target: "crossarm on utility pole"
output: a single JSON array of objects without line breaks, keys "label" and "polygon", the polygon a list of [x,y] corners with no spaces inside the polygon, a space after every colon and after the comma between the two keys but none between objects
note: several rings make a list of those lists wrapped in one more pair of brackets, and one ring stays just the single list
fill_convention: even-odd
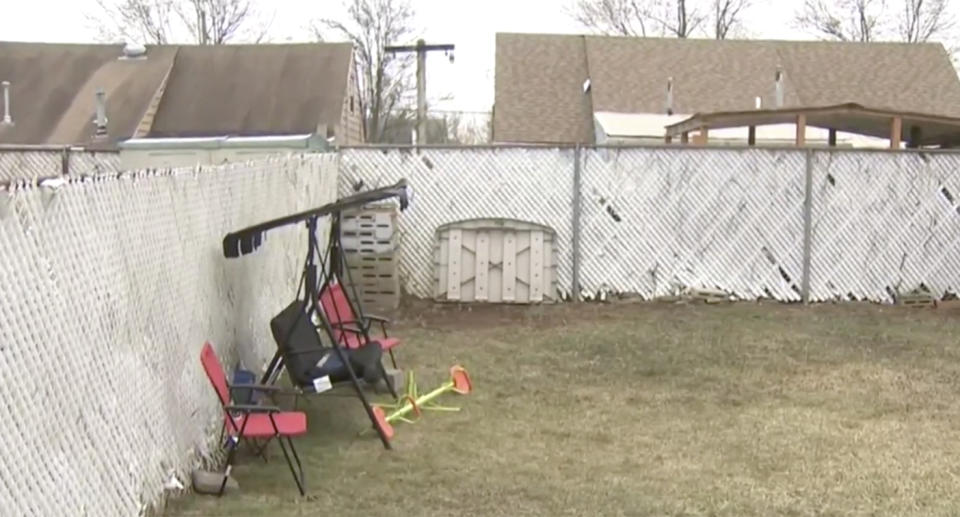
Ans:
[{"label": "crossarm on utility pole", "polygon": [[432,51],[438,51],[451,52],[455,49],[453,44],[426,44],[424,40],[420,39],[416,45],[394,46],[388,46],[384,47],[385,52],[394,53],[417,52],[417,144],[422,145],[426,143],[426,98],[425,94],[426,86],[426,53]]}]

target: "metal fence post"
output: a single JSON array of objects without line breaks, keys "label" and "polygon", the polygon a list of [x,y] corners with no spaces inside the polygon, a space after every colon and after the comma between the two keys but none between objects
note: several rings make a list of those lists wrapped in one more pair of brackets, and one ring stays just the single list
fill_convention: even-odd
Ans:
[{"label": "metal fence post", "polygon": [[572,196],[573,200],[572,205],[573,210],[572,217],[572,277],[571,296],[574,301],[580,301],[580,226],[581,204],[581,147],[578,143],[574,149],[574,170]]},{"label": "metal fence post", "polygon": [[812,189],[813,177],[813,150],[807,149],[805,156],[806,160],[805,175],[805,194],[803,210],[803,222],[804,226],[803,243],[802,272],[801,297],[804,304],[808,304],[810,299],[811,254],[812,250],[812,217],[813,195]]},{"label": "metal fence post", "polygon": [[65,176],[70,174],[70,146],[68,145],[63,147],[61,157],[61,174]]}]

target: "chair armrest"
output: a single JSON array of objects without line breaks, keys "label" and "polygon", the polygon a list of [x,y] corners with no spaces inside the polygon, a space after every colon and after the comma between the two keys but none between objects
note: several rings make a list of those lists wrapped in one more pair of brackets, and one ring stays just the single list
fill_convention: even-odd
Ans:
[{"label": "chair armrest", "polygon": [[284,352],[282,355],[285,356],[296,356],[305,354],[316,353],[321,350],[315,349],[313,350],[300,350]]},{"label": "chair armrest", "polygon": [[383,334],[384,339],[388,337],[387,326],[390,322],[388,318],[380,316],[373,314],[364,314],[364,319],[367,323],[366,325],[368,329],[372,324],[373,321],[379,323],[380,328]]},{"label": "chair armrest", "polygon": [[258,405],[239,404],[237,405],[228,405],[224,407],[225,410],[230,411],[241,411],[247,413],[277,413],[282,412],[280,408],[276,406]]},{"label": "chair armrest", "polygon": [[228,384],[228,389],[232,390],[237,389],[251,389],[256,391],[271,392],[282,391],[283,388],[276,386],[259,384],[249,383],[239,383],[237,384]]},{"label": "chair armrest", "polygon": [[278,386],[257,384],[234,384],[228,385],[228,389],[232,391],[242,389],[249,389],[260,392],[297,397],[299,394],[294,390],[292,390]]},{"label": "chair armrest", "polygon": [[353,331],[354,329],[367,330],[369,326],[369,322],[365,321],[358,321],[350,320],[352,321],[331,322],[330,326],[336,329],[340,329],[344,330]]},{"label": "chair armrest", "polygon": [[366,330],[361,327],[357,326],[340,324],[341,325],[337,325],[337,328],[344,331],[355,334],[364,334]]},{"label": "chair armrest", "polygon": [[390,319],[382,316],[371,314],[364,314],[364,319],[381,323],[391,323]]}]

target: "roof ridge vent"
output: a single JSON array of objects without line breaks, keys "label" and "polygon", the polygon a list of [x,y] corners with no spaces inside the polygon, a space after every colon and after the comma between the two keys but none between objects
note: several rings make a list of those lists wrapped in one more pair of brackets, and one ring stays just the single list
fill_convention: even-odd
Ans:
[{"label": "roof ridge vent", "polygon": [[127,42],[123,47],[121,59],[146,59],[146,48],[143,44],[132,42]]},{"label": "roof ridge vent", "polygon": [[2,86],[3,104],[3,117],[0,124],[7,125],[13,125],[10,104],[10,82],[5,80],[0,85]]},{"label": "roof ridge vent", "polygon": [[775,76],[775,108],[779,109],[783,108],[784,102],[784,87],[783,82],[784,72],[782,67],[778,65],[776,69]]},{"label": "roof ridge vent", "polygon": [[674,102],[673,93],[673,76],[667,78],[666,97],[666,111],[667,115],[673,115]]},{"label": "roof ridge vent", "polygon": [[104,88],[97,88],[95,100],[96,99],[95,138],[106,138],[108,135],[108,120],[106,114],[106,94]]}]

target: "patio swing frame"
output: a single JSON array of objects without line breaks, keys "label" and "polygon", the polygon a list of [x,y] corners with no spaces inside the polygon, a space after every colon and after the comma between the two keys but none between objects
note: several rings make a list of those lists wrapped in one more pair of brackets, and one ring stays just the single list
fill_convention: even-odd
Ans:
[{"label": "patio swing frame", "polygon": [[[347,356],[347,351],[336,338],[332,327],[319,302],[320,288],[317,267],[323,269],[324,281],[328,282],[332,271],[337,269],[331,250],[334,240],[339,245],[339,238],[332,235],[334,231],[339,232],[339,225],[331,225],[331,238],[327,244],[328,253],[324,256],[320,249],[316,233],[319,219],[328,216],[339,223],[339,216],[344,210],[363,206],[367,204],[397,198],[402,212],[409,206],[411,196],[410,189],[405,179],[401,179],[393,185],[354,194],[319,207],[262,223],[229,233],[224,237],[222,245],[225,259],[236,258],[253,253],[263,244],[264,237],[269,231],[290,225],[305,224],[307,229],[308,251],[296,296],[299,301],[301,291],[305,293],[305,310],[302,316],[317,320],[332,343],[334,352],[346,367],[349,377],[349,381],[362,404],[385,449],[392,449],[387,431],[381,427],[373,408],[363,391],[356,373]],[[261,384],[273,384],[283,368],[282,350],[278,349],[262,378]],[[396,398],[395,391],[388,377],[384,375],[384,380]]]},{"label": "patio swing frame", "polygon": [[[377,341],[382,338],[371,336],[371,328],[374,322],[379,323],[384,338],[388,338],[386,327],[390,320],[364,311],[360,300],[360,295],[353,280],[342,239],[342,211],[332,214],[328,247],[329,268],[325,269],[327,273],[320,287],[318,300],[322,300],[325,292],[333,287],[335,281],[342,291],[342,295],[349,307],[353,321],[344,321],[346,314],[341,314],[337,302],[332,300],[330,309],[324,309],[321,302],[321,310],[328,319],[332,316],[336,320],[330,323],[331,330],[339,331],[341,343],[349,347],[346,336],[352,334],[357,336],[359,342],[366,343]],[[398,368],[395,351],[391,347],[386,349],[390,358],[393,368]],[[397,398],[395,391],[391,386],[391,393]],[[328,314],[331,309],[333,314]],[[331,336],[336,340],[336,335]]]}]

